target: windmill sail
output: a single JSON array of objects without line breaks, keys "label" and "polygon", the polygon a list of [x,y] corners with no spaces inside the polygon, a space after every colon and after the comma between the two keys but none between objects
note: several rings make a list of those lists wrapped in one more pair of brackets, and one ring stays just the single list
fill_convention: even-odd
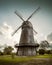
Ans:
[{"label": "windmill sail", "polygon": [[24,20],[21,15],[20,17],[20,15],[21,14],[17,13],[17,11],[13,12],[18,16],[19,16],[19,17],[23,22]]},{"label": "windmill sail", "polygon": [[27,21],[37,12],[40,8],[39,6],[28,18],[26,21]]},{"label": "windmill sail", "polygon": [[22,25],[16,29],[12,34],[12,37],[22,26]]}]

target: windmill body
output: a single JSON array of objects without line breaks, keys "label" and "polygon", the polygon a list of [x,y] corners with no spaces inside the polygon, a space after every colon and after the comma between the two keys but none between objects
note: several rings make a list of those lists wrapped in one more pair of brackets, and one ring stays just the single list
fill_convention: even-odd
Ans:
[{"label": "windmill body", "polygon": [[17,54],[20,56],[29,56],[36,55],[36,48],[40,45],[36,44],[38,43],[34,41],[34,37],[33,30],[36,34],[37,33],[33,28],[33,27],[32,23],[28,21],[32,16],[32,15],[40,8],[36,9],[36,11],[32,13],[32,14],[25,22],[23,19],[19,14],[15,12],[17,16],[18,15],[23,21],[23,22],[21,26],[16,30],[14,32],[12,35],[14,35],[21,27],[22,30],[20,38],[19,45],[15,45],[15,46],[17,49]]},{"label": "windmill body", "polygon": [[20,41],[19,45],[29,45],[30,42],[31,46],[34,42],[33,32],[33,28],[32,24],[28,21],[27,22],[23,22],[22,26],[22,30],[21,34]]}]

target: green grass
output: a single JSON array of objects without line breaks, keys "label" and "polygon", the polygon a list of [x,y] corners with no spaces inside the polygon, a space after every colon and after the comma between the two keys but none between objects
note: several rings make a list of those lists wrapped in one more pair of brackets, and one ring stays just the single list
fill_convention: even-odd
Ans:
[{"label": "green grass", "polygon": [[11,56],[0,56],[0,61],[4,61],[11,62],[21,62],[28,61],[33,59],[33,57],[25,57],[15,56],[14,60]]},{"label": "green grass", "polygon": [[42,55],[32,56],[15,56],[15,58],[13,60],[11,56],[6,56],[8,55],[2,56],[0,56],[0,62],[23,62],[31,60],[35,58],[35,59],[38,58],[52,58],[52,55],[48,55],[44,54],[46,55]]},{"label": "green grass", "polygon": [[52,58],[52,55],[50,54],[46,54],[44,55],[38,55],[34,57],[36,58]]}]

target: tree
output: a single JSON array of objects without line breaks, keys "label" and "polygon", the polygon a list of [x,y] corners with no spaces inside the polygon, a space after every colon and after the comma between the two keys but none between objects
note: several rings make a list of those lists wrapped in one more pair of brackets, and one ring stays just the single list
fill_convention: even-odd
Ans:
[{"label": "tree", "polygon": [[43,42],[42,40],[39,46],[40,47],[39,51],[39,54],[45,54],[45,51],[46,53],[48,46],[49,48],[49,45],[48,41],[44,40]]},{"label": "tree", "polygon": [[15,50],[10,46],[6,47],[4,49],[4,54],[10,55],[12,52],[12,50]]},{"label": "tree", "polygon": [[48,41],[44,40],[45,41],[41,41],[40,46],[40,48],[45,49],[49,47],[49,45]]}]

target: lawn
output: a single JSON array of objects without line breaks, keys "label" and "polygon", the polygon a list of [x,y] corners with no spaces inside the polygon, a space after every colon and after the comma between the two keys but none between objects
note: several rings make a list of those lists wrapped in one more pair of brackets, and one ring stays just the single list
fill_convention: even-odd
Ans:
[{"label": "lawn", "polygon": [[34,57],[36,58],[52,58],[52,54],[47,54],[43,55],[38,55]]},{"label": "lawn", "polygon": [[[31,65],[32,62],[32,65],[33,65],[33,62],[36,65],[40,64],[41,65],[41,63],[45,65],[46,63],[48,63],[47,65],[48,65],[49,63],[52,63],[52,55],[37,55],[37,56],[15,56],[13,59],[12,56],[9,55],[5,55],[5,56],[0,56],[0,65],[10,65],[11,64],[11,65],[25,65],[25,64],[23,64],[23,63],[26,63],[26,65]],[[29,61],[31,61],[29,62]],[[20,63],[22,63],[20,64]],[[36,64],[36,63],[38,63]],[[51,60],[50,60],[51,59]],[[49,61],[50,61],[50,62]],[[29,64],[30,63],[30,64]],[[44,63],[45,63],[45,64]],[[50,65],[51,65],[51,64]]]},{"label": "lawn", "polygon": [[0,61],[13,62],[22,62],[31,60],[37,58],[52,58],[52,55],[48,54],[50,55],[46,54],[45,55],[41,55],[33,56],[15,56],[13,59],[12,56],[8,55],[2,56],[0,56]]}]

